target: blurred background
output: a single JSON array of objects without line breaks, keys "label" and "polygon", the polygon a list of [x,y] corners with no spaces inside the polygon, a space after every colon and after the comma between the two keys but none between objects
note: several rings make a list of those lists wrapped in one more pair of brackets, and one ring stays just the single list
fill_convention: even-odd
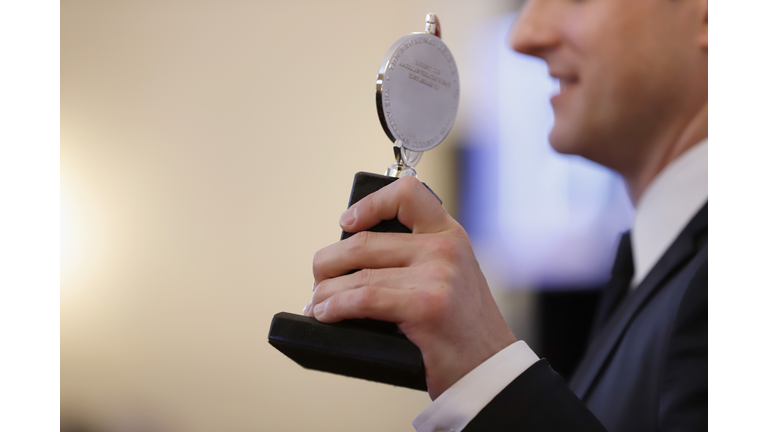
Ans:
[{"label": "blurred background", "polygon": [[557,155],[547,145],[547,133],[553,119],[548,100],[557,89],[543,62],[512,53],[507,38],[521,1],[330,1],[326,2],[166,1],[103,2],[74,0],[61,3],[61,429],[72,431],[379,431],[412,430],[411,420],[431,402],[426,393],[301,369],[266,342],[271,316],[280,311],[299,313],[311,296],[313,252],[339,239],[338,217],[346,205],[356,171],[383,172],[392,161],[391,145],[375,116],[374,80],[384,53],[401,35],[423,29],[426,12],[440,16],[444,39],[458,63],[462,90],[458,119],[446,142],[425,154],[416,171],[443,200],[445,208],[466,227],[501,310],[514,331],[566,377],[579,357],[598,286],[607,279],[619,232],[629,227],[633,211],[621,181],[614,174],[580,158]]}]

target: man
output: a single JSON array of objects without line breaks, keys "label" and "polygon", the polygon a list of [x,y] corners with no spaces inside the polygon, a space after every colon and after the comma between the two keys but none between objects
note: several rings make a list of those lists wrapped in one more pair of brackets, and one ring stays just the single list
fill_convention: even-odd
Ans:
[{"label": "man", "polygon": [[638,213],[631,234],[623,236],[611,281],[602,298],[588,350],[572,381],[571,388],[510,331],[497,309],[463,228],[444,211],[416,179],[404,178],[364,199],[342,214],[339,225],[347,232],[358,232],[396,216],[414,234],[362,233],[316,252],[314,263],[315,290],[307,313],[326,323],[351,318],[370,318],[394,322],[422,351],[430,397],[435,401],[413,422],[417,430],[483,430],[686,431],[707,429],[707,238],[708,0],[530,0],[520,15],[511,38],[514,50],[545,59],[551,75],[561,80],[561,93],[551,99],[556,119],[549,140],[558,152],[580,155],[618,171],[624,178]]}]

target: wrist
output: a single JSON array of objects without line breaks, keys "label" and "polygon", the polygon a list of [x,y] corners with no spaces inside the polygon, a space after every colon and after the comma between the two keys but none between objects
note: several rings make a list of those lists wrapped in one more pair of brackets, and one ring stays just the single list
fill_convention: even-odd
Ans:
[{"label": "wrist", "polygon": [[[501,336],[485,342],[478,340],[478,344],[472,347],[464,347],[461,351],[465,355],[463,361],[457,361],[457,356],[444,356],[436,362],[428,362],[425,357],[425,364],[430,364],[434,366],[427,370],[427,376],[428,392],[430,397],[433,401],[462,378],[495,355],[516,342],[517,340],[511,331],[509,329]],[[431,373],[432,369],[436,373]]]}]

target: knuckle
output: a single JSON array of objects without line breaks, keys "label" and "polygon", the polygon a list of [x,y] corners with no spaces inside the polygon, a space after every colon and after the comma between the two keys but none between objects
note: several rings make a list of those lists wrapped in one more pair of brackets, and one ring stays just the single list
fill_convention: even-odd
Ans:
[{"label": "knuckle", "polygon": [[402,182],[402,186],[407,189],[410,189],[415,187],[416,186],[421,184],[421,183],[416,177],[410,176],[404,176],[406,177],[401,177],[400,180]]},{"label": "knuckle", "polygon": [[328,297],[327,290],[328,289],[327,285],[323,280],[317,284],[313,293],[312,300],[314,304],[318,304],[324,300]]},{"label": "knuckle", "polygon": [[363,269],[356,272],[353,277],[354,278],[353,285],[354,287],[358,288],[367,286],[371,284],[373,277],[373,271],[370,269]]},{"label": "knuckle", "polygon": [[374,192],[360,200],[357,205],[358,207],[358,215],[365,214],[374,213],[377,206],[378,200],[379,195],[375,192]]},{"label": "knuckle", "polygon": [[361,252],[366,249],[369,244],[372,240],[371,232],[367,231],[363,231],[358,233],[351,237],[351,241],[350,250],[353,254],[357,254]]},{"label": "knuckle", "polygon": [[420,291],[417,300],[424,319],[430,321],[437,319],[445,315],[448,311],[450,307],[450,291],[444,287],[434,287],[436,288],[425,289]]},{"label": "knuckle", "polygon": [[448,279],[448,274],[451,270],[451,266],[440,263],[432,263],[424,268],[424,275],[430,280],[434,282],[440,282]]},{"label": "knuckle", "polygon": [[338,296],[332,296],[326,300],[326,305],[324,310],[323,315],[329,318],[333,318],[337,312],[338,304],[337,306],[338,300]]},{"label": "knuckle", "polygon": [[421,270],[421,272],[427,280],[433,281],[441,279],[444,275],[445,267],[442,263],[433,262],[425,265]]},{"label": "knuckle", "polygon": [[425,276],[434,283],[439,286],[444,286],[448,284],[453,280],[456,270],[454,266],[441,262],[437,262],[429,264],[425,267],[424,272]]},{"label": "knuckle", "polygon": [[400,178],[395,184],[397,185],[396,194],[400,201],[404,201],[408,199],[417,191],[416,187],[420,185],[420,181],[414,177],[408,176]]},{"label": "knuckle", "polygon": [[312,269],[315,280],[321,280],[322,268],[322,250],[317,250],[313,256],[312,265]]},{"label": "knuckle", "polygon": [[355,305],[358,310],[364,313],[371,311],[375,307],[378,300],[378,291],[371,287],[364,287],[359,289]]},{"label": "knuckle", "polygon": [[442,236],[437,236],[430,240],[434,251],[434,252],[438,258],[452,262],[457,261],[461,254],[461,248],[457,242],[450,238]]}]

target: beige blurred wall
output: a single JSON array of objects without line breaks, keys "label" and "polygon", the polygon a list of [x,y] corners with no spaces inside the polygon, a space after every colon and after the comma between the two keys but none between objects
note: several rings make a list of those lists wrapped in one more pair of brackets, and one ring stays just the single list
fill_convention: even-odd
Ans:
[{"label": "beige blurred wall", "polygon": [[[270,347],[266,339],[271,316],[280,311],[299,313],[311,294],[311,261],[314,251],[339,239],[338,217],[345,207],[353,175],[358,171],[382,172],[391,161],[391,149],[375,114],[374,81],[383,53],[400,35],[423,30],[424,14],[435,11],[441,19],[445,42],[452,48],[461,73],[472,53],[471,35],[493,15],[512,9],[518,2],[493,0],[482,2],[450,1],[329,2],[163,1],[67,1],[61,3],[61,177],[62,199],[61,335],[61,414],[98,430],[227,431],[378,431],[411,430],[410,422],[430,401],[425,393],[304,370]],[[459,122],[446,143],[427,154],[417,169],[453,213],[457,204],[451,174],[453,147],[461,132],[462,109]],[[472,76],[461,74],[463,98],[472,90]]]}]

